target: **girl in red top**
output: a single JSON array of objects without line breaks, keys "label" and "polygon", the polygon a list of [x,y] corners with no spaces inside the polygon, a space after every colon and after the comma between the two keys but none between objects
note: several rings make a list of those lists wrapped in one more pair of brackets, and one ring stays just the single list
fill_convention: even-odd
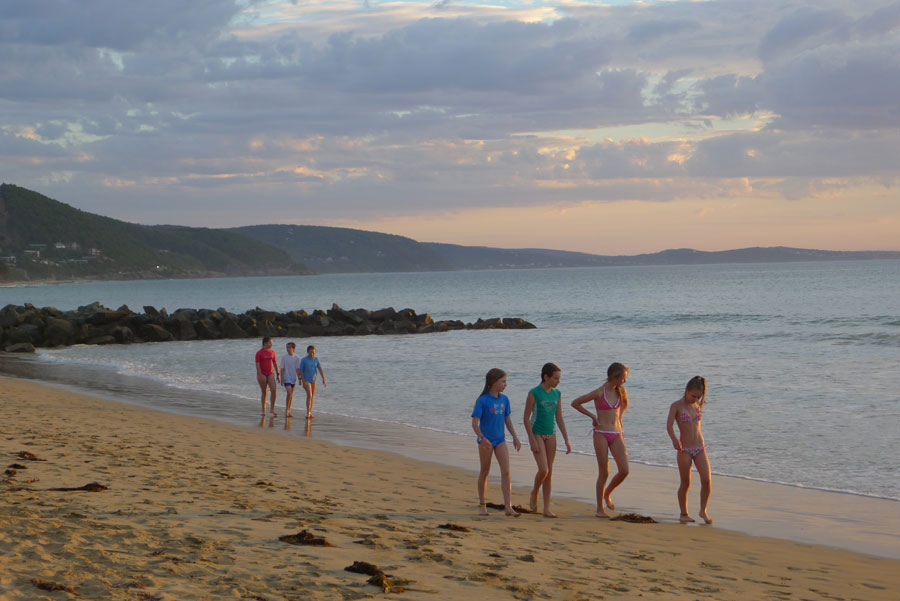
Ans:
[{"label": "girl in red top", "polygon": [[262,340],[262,348],[256,353],[255,360],[257,380],[261,390],[261,415],[266,415],[266,404],[267,392],[271,391],[271,415],[276,416],[275,408],[277,375],[279,375],[276,354],[272,347],[272,341],[270,337],[264,337]]}]

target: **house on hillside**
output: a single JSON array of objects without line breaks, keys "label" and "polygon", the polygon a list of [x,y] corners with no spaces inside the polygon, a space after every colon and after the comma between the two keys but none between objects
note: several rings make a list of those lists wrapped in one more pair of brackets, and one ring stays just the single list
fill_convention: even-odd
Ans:
[{"label": "house on hillside", "polygon": [[16,258],[13,254],[9,256],[0,256],[0,262],[10,264],[15,264],[16,262]]}]

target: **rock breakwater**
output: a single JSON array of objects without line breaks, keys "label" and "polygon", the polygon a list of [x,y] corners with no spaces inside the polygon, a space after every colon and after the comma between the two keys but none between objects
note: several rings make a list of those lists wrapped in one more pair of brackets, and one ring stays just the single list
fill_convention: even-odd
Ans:
[{"label": "rock breakwater", "polygon": [[143,307],[143,313],[135,313],[124,305],[113,311],[97,302],[69,311],[62,311],[54,307],[37,308],[30,304],[5,306],[0,312],[0,348],[8,352],[33,352],[36,347],[54,347],[78,344],[122,344],[184,340],[238,339],[264,336],[300,338],[326,336],[423,334],[465,329],[533,329],[534,325],[518,317],[479,319],[472,324],[457,320],[434,321],[429,314],[418,314],[412,309],[396,310],[390,307],[373,311],[365,309],[346,310],[335,304],[328,310],[277,312],[258,308],[237,314],[222,309],[178,309],[172,313],[150,306]]}]

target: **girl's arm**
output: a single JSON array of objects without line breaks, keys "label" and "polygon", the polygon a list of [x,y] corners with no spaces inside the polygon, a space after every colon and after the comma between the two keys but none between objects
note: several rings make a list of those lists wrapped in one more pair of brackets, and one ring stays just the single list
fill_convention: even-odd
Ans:
[{"label": "girl's arm", "polygon": [[521,443],[516,434],[511,417],[511,416],[507,414],[505,422],[507,428],[511,434],[513,438],[513,443],[516,451],[518,452],[521,447]]},{"label": "girl's arm", "polygon": [[676,402],[671,405],[667,419],[666,428],[675,449],[681,452],[682,446],[678,437],[676,437],[674,430],[674,425],[679,402]]},{"label": "girl's arm", "polygon": [[480,418],[476,417],[472,417],[472,427],[478,439],[480,439],[479,446],[485,446],[490,447],[491,445],[490,441],[483,435],[480,429]]},{"label": "girl's arm", "polygon": [[627,410],[629,402],[627,390],[626,390],[623,385],[622,390],[622,394],[620,398],[620,413],[619,415],[620,421],[624,414]]},{"label": "girl's arm", "polygon": [[534,408],[535,400],[533,394],[529,392],[526,399],[524,414],[524,424],[529,443],[533,449],[536,448],[536,441],[532,430],[531,419],[530,419]]},{"label": "girl's arm", "polygon": [[317,364],[318,370],[322,377],[323,382],[323,386],[327,387],[327,384],[325,375],[320,362],[317,362]]},{"label": "girl's arm", "polygon": [[595,427],[598,427],[598,417],[583,407],[583,405],[589,401],[597,399],[599,389],[595,389],[594,391],[578,397],[572,401],[571,406],[579,412],[589,417],[593,422]]},{"label": "girl's arm", "polygon": [[557,403],[556,416],[556,420],[565,442],[566,448],[566,454],[571,454],[572,449],[567,433],[562,413],[562,405],[561,401]]}]

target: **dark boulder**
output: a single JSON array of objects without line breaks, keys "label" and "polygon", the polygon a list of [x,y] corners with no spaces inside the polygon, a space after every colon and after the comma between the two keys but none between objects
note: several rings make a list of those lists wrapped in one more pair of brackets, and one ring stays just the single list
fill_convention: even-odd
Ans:
[{"label": "dark boulder", "polygon": [[66,320],[51,317],[47,319],[47,324],[43,332],[43,343],[47,346],[59,346],[72,345],[75,339],[76,331],[74,324]]},{"label": "dark boulder", "polygon": [[222,333],[221,332],[212,319],[199,319],[194,325],[198,338],[204,340],[218,339],[222,337]]},{"label": "dark boulder", "polygon": [[249,336],[238,324],[237,322],[229,317],[222,320],[220,327],[224,337],[230,339],[239,339],[248,338]]},{"label": "dark boulder", "polygon": [[116,343],[123,344],[129,344],[134,342],[134,333],[129,327],[123,326],[117,326],[112,331],[112,335]]},{"label": "dark boulder", "polygon": [[186,314],[179,314],[177,313],[165,322],[165,326],[168,331],[172,333],[173,337],[178,340],[194,340],[198,339],[198,334],[193,324]]},{"label": "dark boulder", "polygon": [[23,343],[34,344],[34,339],[32,335],[34,327],[24,323],[19,326],[15,326],[8,329],[6,335],[7,344],[21,344]]},{"label": "dark boulder", "polygon": [[370,319],[374,322],[382,322],[391,320],[396,317],[396,311],[391,307],[386,307],[388,308],[383,308],[376,311],[372,312]]},{"label": "dark boulder", "polygon": [[149,342],[162,342],[175,340],[173,336],[167,329],[155,324],[146,324],[138,331],[141,338]]},{"label": "dark boulder", "polygon": [[33,344],[26,342],[11,344],[5,347],[6,352],[15,353],[34,352],[35,348]]}]

